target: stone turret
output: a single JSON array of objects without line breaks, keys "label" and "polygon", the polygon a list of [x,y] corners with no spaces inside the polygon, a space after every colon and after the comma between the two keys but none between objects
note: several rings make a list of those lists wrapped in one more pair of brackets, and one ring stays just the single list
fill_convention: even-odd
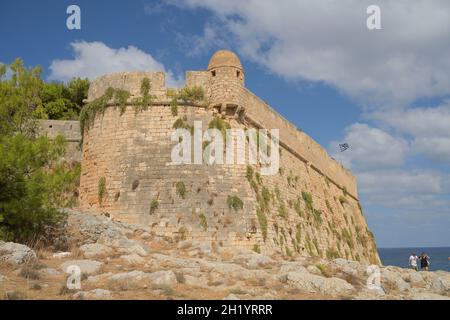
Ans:
[{"label": "stone turret", "polygon": [[208,65],[210,96],[210,105],[219,112],[227,116],[236,116],[240,115],[244,107],[243,95],[244,81],[244,71],[241,62],[236,54],[227,50],[218,50],[211,58]]}]

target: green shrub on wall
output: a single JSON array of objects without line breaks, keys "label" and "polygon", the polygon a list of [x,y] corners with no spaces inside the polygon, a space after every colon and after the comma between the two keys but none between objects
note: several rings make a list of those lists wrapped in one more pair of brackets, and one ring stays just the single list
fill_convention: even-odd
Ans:
[{"label": "green shrub on wall", "polygon": [[106,179],[105,177],[101,177],[98,182],[98,200],[101,205],[106,194]]},{"label": "green shrub on wall", "polygon": [[149,212],[151,215],[154,214],[157,209],[158,209],[159,205],[159,201],[157,199],[153,199],[150,204],[150,208]]},{"label": "green shrub on wall", "polygon": [[183,199],[185,199],[186,189],[184,182],[179,181],[179,182],[176,183],[176,193]]},{"label": "green shrub on wall", "polygon": [[234,195],[233,196],[229,195],[227,199],[227,204],[229,208],[230,209],[234,209],[232,210],[236,211],[240,209],[243,209],[243,202],[238,196]]}]

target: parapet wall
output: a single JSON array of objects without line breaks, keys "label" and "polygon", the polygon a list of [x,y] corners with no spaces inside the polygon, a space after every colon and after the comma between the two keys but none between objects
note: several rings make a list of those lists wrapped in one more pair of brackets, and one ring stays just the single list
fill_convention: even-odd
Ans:
[{"label": "parapet wall", "polygon": [[338,162],[330,157],[326,150],[305,133],[300,131],[291,123],[280,115],[267,104],[254,94],[245,88],[243,92],[245,96],[245,113],[248,118],[261,128],[270,129],[279,129],[280,133],[280,143],[285,145],[288,150],[303,161],[343,189],[345,188],[349,194],[356,199],[358,198],[356,180],[354,176]]},{"label": "parapet wall", "polygon": [[97,79],[91,83],[88,94],[88,101],[91,101],[102,96],[109,87],[116,88],[121,88],[131,93],[131,97],[140,96],[141,82],[143,78],[149,78],[151,85],[151,93],[160,98],[165,97],[166,90],[165,85],[165,76],[164,72],[142,72],[124,72],[108,74]]},{"label": "parapet wall", "polygon": [[41,120],[39,123],[41,133],[46,135],[52,139],[59,135],[63,135],[67,141],[66,154],[64,158],[65,160],[70,161],[81,162],[81,149],[80,147],[81,137],[79,121],[59,120]]}]

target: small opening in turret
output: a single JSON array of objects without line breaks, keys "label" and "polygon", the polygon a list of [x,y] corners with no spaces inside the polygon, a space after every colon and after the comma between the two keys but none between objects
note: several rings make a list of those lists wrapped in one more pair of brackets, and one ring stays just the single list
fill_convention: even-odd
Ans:
[{"label": "small opening in turret", "polygon": [[215,77],[216,75],[216,71],[211,71],[212,76]]},{"label": "small opening in turret", "polygon": [[240,75],[240,71],[237,71],[236,74],[236,75],[239,79]]}]

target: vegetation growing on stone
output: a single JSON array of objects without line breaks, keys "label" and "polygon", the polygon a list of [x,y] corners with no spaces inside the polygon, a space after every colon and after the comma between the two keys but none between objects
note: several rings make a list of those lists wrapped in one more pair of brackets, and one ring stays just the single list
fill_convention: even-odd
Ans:
[{"label": "vegetation growing on stone", "polygon": [[235,211],[242,209],[243,209],[243,202],[238,196],[234,195],[229,195],[227,198],[227,204],[229,208],[229,209],[233,209]]},{"label": "vegetation growing on stone", "polygon": [[204,89],[202,87],[198,86],[194,86],[192,87],[185,87],[178,92],[178,98],[182,100],[183,102],[188,103],[200,103],[204,101],[205,97]]},{"label": "vegetation growing on stone", "polygon": [[259,172],[256,172],[255,175],[257,183],[261,185],[262,184],[262,180],[261,175]]},{"label": "vegetation growing on stone", "polygon": [[179,236],[181,240],[185,240],[187,239],[188,231],[186,227],[183,226],[179,228],[178,233]]},{"label": "vegetation growing on stone", "polygon": [[279,216],[283,218],[283,219],[287,219],[288,217],[288,212],[284,204],[280,204],[279,208],[278,209]]},{"label": "vegetation growing on stone", "polygon": [[131,95],[128,91],[121,89],[117,89],[115,90],[114,99],[114,104],[118,106],[120,109],[120,113],[121,115],[125,112],[127,104],[127,102]]},{"label": "vegetation growing on stone", "polygon": [[261,194],[261,201],[264,208],[267,208],[270,202],[271,198],[271,194],[268,188],[264,186],[262,189]]},{"label": "vegetation growing on stone", "polygon": [[317,209],[313,209],[313,215],[314,219],[317,224],[321,224],[322,223],[322,219],[321,214],[322,216],[322,211]]},{"label": "vegetation growing on stone", "polygon": [[185,199],[186,189],[184,182],[180,181],[176,183],[176,192],[181,198]]},{"label": "vegetation growing on stone", "polygon": [[188,130],[192,133],[193,133],[194,127],[188,124],[187,120],[187,116],[183,116],[185,117],[179,118],[175,121],[173,125],[173,129],[184,129]]},{"label": "vegetation growing on stone", "polygon": [[106,194],[106,179],[105,177],[101,177],[98,182],[98,200],[101,205]]},{"label": "vegetation growing on stone", "polygon": [[203,214],[205,213],[201,213],[200,215],[199,213],[200,224],[202,227],[204,231],[206,231],[208,227],[207,219],[205,215]]},{"label": "vegetation growing on stone", "polygon": [[251,182],[253,179],[253,175],[254,171],[252,166],[248,165],[246,169],[246,177],[249,182]]},{"label": "vegetation growing on stone", "polygon": [[333,213],[333,210],[329,201],[326,199],[325,202],[328,210],[332,213]]},{"label": "vegetation growing on stone", "polygon": [[263,237],[264,241],[266,240],[267,236],[268,224],[267,217],[263,210],[262,209],[258,207],[256,211],[257,216],[261,230]]},{"label": "vegetation growing on stone", "polygon": [[153,199],[150,204],[150,208],[149,212],[151,215],[154,214],[157,209],[158,209],[159,205],[159,201],[157,199]]},{"label": "vegetation growing on stone", "polygon": [[225,120],[219,117],[214,117],[210,122],[208,126],[209,129],[215,129],[219,130],[224,138],[226,137],[226,130],[231,128],[230,124]]},{"label": "vegetation growing on stone", "polygon": [[294,203],[294,209],[296,213],[297,213],[299,217],[303,217],[303,212],[301,208],[300,201],[298,198]]},{"label": "vegetation growing on stone", "polygon": [[353,249],[354,245],[352,238],[352,236],[348,230],[344,228],[341,233],[342,237],[349,247],[351,249]]},{"label": "vegetation growing on stone", "polygon": [[309,193],[305,191],[302,191],[302,197],[305,203],[307,209],[309,213],[313,212],[313,204],[312,195]]},{"label": "vegetation growing on stone", "polygon": [[253,251],[260,254],[261,252],[260,248],[258,244],[254,244],[253,249]]},{"label": "vegetation growing on stone", "polygon": [[149,109],[148,108],[148,107],[153,105],[154,101],[156,98],[155,96],[150,94],[151,88],[151,83],[150,79],[146,77],[146,78],[142,79],[141,84],[140,91],[141,97],[137,97],[132,100],[131,103],[134,107],[135,111],[135,115],[136,114],[141,111]]},{"label": "vegetation growing on stone", "polygon": [[348,203],[348,201],[344,196],[340,196],[339,198],[339,202],[340,202],[342,206],[347,203]]}]

